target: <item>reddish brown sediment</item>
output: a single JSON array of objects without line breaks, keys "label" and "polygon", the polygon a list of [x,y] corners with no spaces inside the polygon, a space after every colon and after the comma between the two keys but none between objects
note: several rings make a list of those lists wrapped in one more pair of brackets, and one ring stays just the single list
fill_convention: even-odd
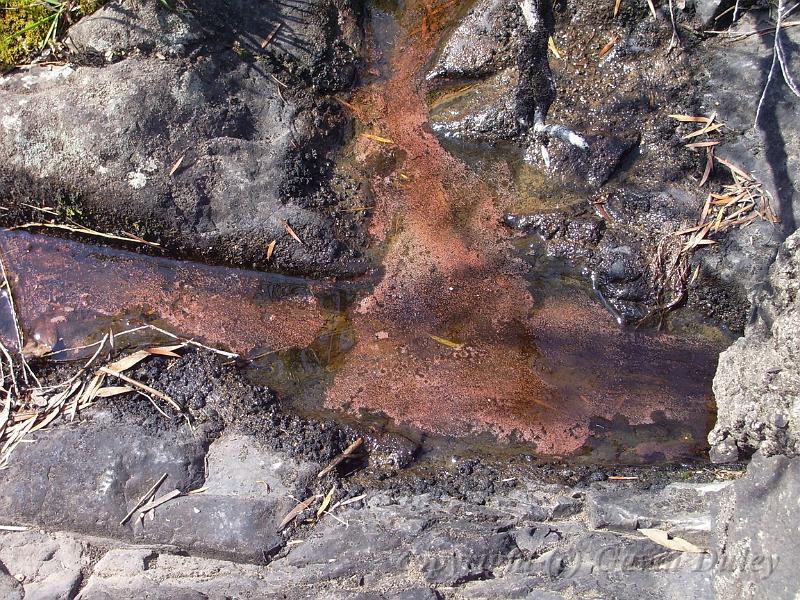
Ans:
[{"label": "reddish brown sediment", "polygon": [[98,336],[99,322],[105,319],[121,323],[114,328],[119,332],[127,319],[133,324],[156,321],[179,334],[239,353],[245,353],[256,347],[278,348],[309,345],[319,333],[325,322],[325,317],[316,300],[307,294],[275,300],[269,299],[269,287],[280,284],[268,275],[159,259],[130,253],[88,247],[59,239],[23,234],[2,233],[2,246],[21,322],[30,339],[38,338],[45,347],[51,346],[60,338],[67,347],[85,343],[84,335]]},{"label": "reddish brown sediment", "polygon": [[[665,336],[654,338],[622,332],[600,305],[578,298],[568,303],[551,300],[537,308],[500,222],[503,201],[441,146],[429,127],[421,74],[435,47],[435,38],[417,27],[417,37],[402,32],[389,59],[388,79],[371,84],[355,100],[367,128],[395,143],[394,153],[399,159],[395,176],[377,175],[371,183],[376,199],[372,234],[390,241],[384,262],[385,276],[371,295],[363,300],[352,318],[358,343],[346,358],[327,395],[328,407],[378,412],[428,432],[447,435],[488,432],[507,438],[513,435],[534,443],[540,453],[564,455],[575,451],[588,440],[591,417],[623,415],[632,423],[648,423],[656,410],[670,418],[706,421],[709,373],[699,373],[681,357],[711,356],[710,348],[687,348],[685,342]],[[367,137],[358,140],[357,155],[369,155],[369,145],[381,146]],[[433,339],[432,334],[465,346],[454,350]],[[675,386],[664,386],[664,376],[679,378]],[[405,12],[424,14],[417,5]]]}]

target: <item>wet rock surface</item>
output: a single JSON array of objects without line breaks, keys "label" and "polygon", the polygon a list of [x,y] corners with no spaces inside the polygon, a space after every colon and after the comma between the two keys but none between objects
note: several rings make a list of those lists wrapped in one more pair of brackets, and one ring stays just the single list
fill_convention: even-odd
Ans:
[{"label": "wet rock surface", "polygon": [[[670,48],[669,30],[630,10],[615,20],[605,6],[566,2],[556,14],[555,47],[549,57],[558,94],[548,120],[575,128],[588,142],[588,151],[556,138],[531,137],[520,124],[522,114],[515,100],[520,84],[519,48],[525,25],[516,2],[482,0],[475,5],[446,40],[428,76],[432,126],[439,135],[451,141],[454,151],[468,157],[488,152],[499,142],[510,142],[517,179],[520,171],[561,183],[565,190],[532,211],[525,206],[511,209],[509,220],[552,218],[570,221],[590,215],[603,226],[600,239],[565,230],[545,235],[544,251],[551,256],[566,256],[585,269],[595,287],[622,322],[636,323],[680,295],[689,306],[735,331],[743,330],[750,290],[762,280],[781,240],[794,230],[798,182],[793,181],[796,127],[788,123],[798,104],[781,80],[771,84],[757,132],[751,128],[771,58],[771,38],[751,35],[731,43],[725,36],[714,42],[683,33],[680,50]],[[717,237],[716,245],[698,252],[692,262],[701,269],[690,287],[665,293],[653,259],[665,242],[675,242],[668,235],[696,222],[707,194],[695,186],[702,177],[706,157],[686,151],[682,137],[686,132],[667,116],[675,113],[715,115],[727,128],[717,155],[754,175],[771,194],[771,205],[780,219],[780,225],[759,221]],[[765,29],[765,12],[754,11],[736,22],[731,34]],[[729,7],[723,3],[699,3],[694,18],[706,23]],[[506,168],[503,160],[482,159],[475,168],[487,174]],[[639,198],[620,214],[607,200]],[[711,192],[724,181],[724,169],[719,165],[712,173]],[[675,13],[679,26],[693,18],[691,5]],[[594,48],[584,42],[597,36],[598,28],[607,34]],[[649,57],[647,69],[636,67],[644,54]],[[795,44],[792,32],[785,43]]]},{"label": "wet rock surface", "polygon": [[[22,205],[49,208],[69,220],[108,231],[127,231],[161,243],[171,253],[240,265],[254,265],[298,273],[339,274],[359,271],[353,261],[360,248],[352,222],[356,213],[329,214],[338,199],[330,185],[332,161],[348,123],[338,104],[322,96],[352,86],[360,43],[359,14],[349,3],[324,0],[313,3],[213,2],[194,3],[191,11],[169,11],[160,3],[134,1],[109,4],[70,30],[71,63],[63,66],[39,66],[7,75],[0,80],[0,164],[0,193],[13,211],[3,213],[4,224],[46,220],[50,215]],[[265,251],[272,240],[279,240],[270,260]],[[288,234],[287,222],[303,241],[298,243]]]}]

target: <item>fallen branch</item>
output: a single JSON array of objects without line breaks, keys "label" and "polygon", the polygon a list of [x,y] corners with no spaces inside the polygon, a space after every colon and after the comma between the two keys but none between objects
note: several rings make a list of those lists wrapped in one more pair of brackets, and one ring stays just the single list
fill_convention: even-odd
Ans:
[{"label": "fallen branch", "polygon": [[363,438],[358,438],[326,467],[319,472],[317,476],[318,478],[322,478],[331,472],[340,464],[353,454],[363,443]]},{"label": "fallen branch", "polygon": [[166,479],[168,477],[168,473],[164,473],[159,479],[139,500],[120,522],[119,525],[124,525],[137,511],[141,507],[146,503],[148,498],[152,496]]}]

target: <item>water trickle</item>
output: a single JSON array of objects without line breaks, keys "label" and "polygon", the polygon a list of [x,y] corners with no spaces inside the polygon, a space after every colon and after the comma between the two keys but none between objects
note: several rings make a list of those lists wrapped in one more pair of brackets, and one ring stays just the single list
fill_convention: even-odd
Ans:
[{"label": "water trickle", "polygon": [[[503,213],[513,207],[569,204],[579,200],[574,193],[556,189],[515,163],[508,166],[511,191],[488,180],[442,145],[430,128],[423,72],[437,46],[438,32],[447,13],[428,4],[409,0],[399,12],[373,10],[373,73],[351,102],[357,120],[355,137],[341,163],[368,184],[375,201],[370,229],[382,250],[382,280],[335,284],[153,258],[20,233],[3,233],[0,237],[26,333],[47,351],[93,342],[110,328],[118,331],[143,323],[156,323],[179,334],[250,356],[249,378],[272,387],[303,413],[358,422],[427,436],[425,448],[451,451],[455,446],[573,456],[574,460],[637,462],[692,457],[703,449],[713,410],[711,380],[725,336],[658,334],[621,329],[585,282],[559,262],[526,263],[509,231],[500,224]],[[0,332],[9,340],[14,333],[3,313]]]}]

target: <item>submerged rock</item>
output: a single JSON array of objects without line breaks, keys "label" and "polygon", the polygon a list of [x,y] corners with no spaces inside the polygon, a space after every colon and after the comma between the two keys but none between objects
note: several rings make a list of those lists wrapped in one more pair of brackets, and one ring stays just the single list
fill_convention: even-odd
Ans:
[{"label": "submerged rock", "polygon": [[719,366],[714,381],[714,388],[718,409],[717,424],[709,435],[709,441],[712,446],[712,459],[722,462],[737,458],[732,445],[747,455],[758,449],[767,455],[784,454],[795,455],[800,452],[800,366],[800,310],[797,301],[800,290],[800,233],[796,233],[787,239],[770,271],[769,279],[755,303],[754,321],[747,327],[746,335],[720,356]]},{"label": "submerged rock", "polygon": [[[170,12],[157,2],[114,2],[78,23],[70,32],[71,65],[29,68],[0,78],[0,193],[15,209],[4,217],[6,224],[43,218],[43,214],[23,208],[23,203],[53,208],[74,220],[108,230],[129,231],[155,241],[180,254],[302,273],[340,273],[350,271],[355,245],[326,208],[337,201],[328,184],[332,160],[347,122],[339,106],[321,96],[352,85],[360,42],[356,10],[350,3],[331,1],[269,3],[242,1],[234,4],[205,0],[186,12]],[[272,239],[279,240],[270,262],[265,253]],[[287,222],[304,243],[295,242],[286,229]]]}]

